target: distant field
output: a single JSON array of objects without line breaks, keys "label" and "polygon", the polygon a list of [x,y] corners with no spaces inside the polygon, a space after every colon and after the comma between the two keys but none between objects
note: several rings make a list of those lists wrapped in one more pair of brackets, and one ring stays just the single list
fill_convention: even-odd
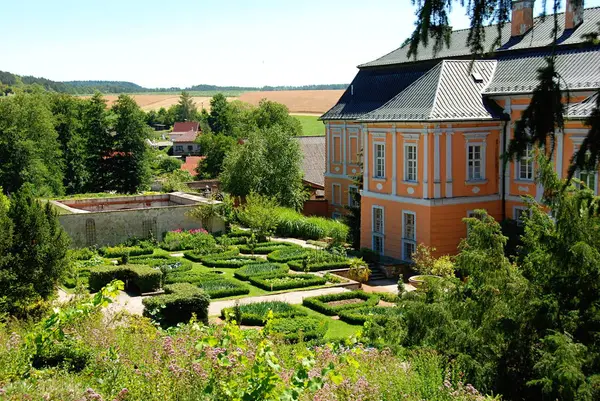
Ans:
[{"label": "distant field", "polygon": [[302,125],[303,131],[303,136],[325,136],[325,130],[323,122],[319,121],[317,115],[294,115],[293,117],[299,120]]},{"label": "distant field", "polygon": [[[131,95],[139,106],[145,111],[157,110],[163,107],[167,109],[171,106],[178,103],[180,94],[178,93],[171,94],[135,94]],[[203,107],[209,111],[210,109],[210,100],[212,96],[193,96],[193,99],[199,110]],[[119,95],[104,95],[104,97],[108,102],[108,106],[111,106],[117,99]],[[236,99],[236,97],[228,97],[228,100]]]}]

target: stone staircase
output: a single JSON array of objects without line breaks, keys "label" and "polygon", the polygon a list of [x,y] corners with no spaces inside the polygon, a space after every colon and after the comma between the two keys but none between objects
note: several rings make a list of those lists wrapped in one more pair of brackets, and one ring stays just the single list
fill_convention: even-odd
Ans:
[{"label": "stone staircase", "polygon": [[369,277],[369,281],[382,280],[386,279],[386,277],[384,273],[379,267],[379,265],[370,265],[369,267],[371,271],[371,273]]}]

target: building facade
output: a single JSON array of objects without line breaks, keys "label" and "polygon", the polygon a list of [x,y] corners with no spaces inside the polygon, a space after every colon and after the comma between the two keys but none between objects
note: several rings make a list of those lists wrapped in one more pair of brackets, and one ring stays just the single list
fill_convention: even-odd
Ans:
[{"label": "building facade", "polygon": [[[359,66],[359,72],[337,104],[321,118],[325,121],[327,158],[325,181],[326,198],[330,201],[329,212],[333,218],[344,212],[344,206],[351,202],[351,191],[357,191],[351,176],[362,174],[363,184],[361,210],[361,245],[397,260],[409,260],[418,243],[434,246],[438,255],[456,253],[459,242],[468,232],[463,220],[478,209],[484,209],[498,220],[510,218],[518,220],[526,208],[522,196],[527,195],[540,199],[544,189],[535,183],[536,168],[531,148],[523,158],[505,165],[501,159],[513,134],[514,125],[530,102],[532,92],[537,84],[537,70],[546,65],[545,57],[549,56],[553,18],[533,18],[533,1],[513,1],[512,25],[505,27],[505,43],[483,59],[474,61],[464,45],[468,30],[453,31],[451,46],[434,55],[429,48],[421,48],[416,60],[406,58],[407,48],[402,47],[374,61]],[[594,106],[600,83],[600,47],[584,44],[583,34],[595,31],[600,20],[600,8],[579,9],[568,3],[566,13],[559,16],[561,28],[556,60],[557,68],[570,95],[565,132],[557,134],[554,164],[559,176],[565,176],[572,157],[588,131],[583,122]],[[597,193],[598,183],[597,172],[578,172],[578,176]],[[496,27],[492,26],[486,34],[488,48],[496,37]]]}]

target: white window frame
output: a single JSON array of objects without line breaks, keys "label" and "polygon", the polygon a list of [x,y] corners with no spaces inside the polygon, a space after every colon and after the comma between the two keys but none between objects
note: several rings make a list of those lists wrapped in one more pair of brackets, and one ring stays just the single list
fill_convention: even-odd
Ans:
[{"label": "white window frame", "polygon": [[[332,183],[332,205],[341,205],[342,203],[342,195],[341,197],[342,192],[341,188],[341,184],[337,183]],[[338,195],[339,193],[339,197],[337,199],[337,203],[336,200],[336,195]],[[337,187],[339,190],[338,192],[336,189]]]},{"label": "white window frame", "polygon": [[[582,181],[584,181],[585,186],[589,189],[590,189],[589,182],[589,178],[593,176],[593,180],[594,186],[592,190],[593,190],[594,194],[598,195],[598,172],[596,171],[581,170],[577,170],[575,174],[576,178],[577,178]],[[581,175],[583,174],[587,175],[588,179],[587,181],[585,180],[581,180]]]},{"label": "white window frame", "polygon": [[[381,241],[381,249],[379,252],[380,256],[384,254],[385,246],[385,211],[383,207],[374,205],[372,207],[372,250],[377,251],[375,246],[376,238]],[[376,210],[381,211],[381,224],[380,231],[376,231],[376,220],[375,216]]]},{"label": "white window frame", "polygon": [[358,187],[355,185],[349,185],[348,188],[348,206],[353,207],[354,205],[353,197],[352,196],[352,189],[354,189],[357,193],[358,191]]},{"label": "white window frame", "polygon": [[[418,183],[418,147],[416,143],[404,143],[404,182]],[[414,162],[414,178],[409,176],[409,166],[411,162]],[[409,159],[408,154],[409,156],[409,148],[414,148],[414,160]]]},{"label": "white window frame", "polygon": [[[481,143],[469,143],[467,146],[467,181],[480,181],[485,180],[485,156],[484,152],[485,146]],[[471,159],[470,158],[471,152],[471,148],[473,148],[473,154],[475,146],[479,148],[479,159],[473,159],[473,166],[470,166]],[[479,161],[480,165],[479,171],[480,171],[479,177],[475,177],[471,175],[474,171],[474,166],[475,161]]]},{"label": "white window frame", "polygon": [[[406,244],[412,244],[416,251],[417,243],[417,231],[416,212],[406,210],[402,210],[402,230],[401,234],[402,242],[401,247],[402,245],[402,259],[406,261],[412,261],[412,259],[405,254]],[[414,238],[412,239],[405,237],[406,227],[406,223],[405,216],[408,215],[413,215],[413,223],[414,227],[413,228]]]},{"label": "white window frame", "polygon": [[529,208],[525,206],[514,206],[513,209],[513,218],[517,223],[518,226],[522,226],[524,225],[524,221],[522,221],[520,217],[523,212],[530,214]]},{"label": "white window frame", "polygon": [[[515,179],[519,181],[524,181],[533,182],[535,175],[533,155],[533,146],[530,144],[528,144],[524,156],[517,160],[515,167]],[[523,177],[521,174],[521,168],[524,162],[524,159],[529,161],[526,162],[529,167],[527,167],[527,173],[531,173],[531,178]]]},{"label": "white window frame", "polygon": [[[379,141],[374,141],[373,146],[373,178],[378,179],[385,179],[386,167],[385,169],[386,157],[386,146],[385,142]],[[382,170],[380,175],[377,168],[379,159],[383,160],[382,161]],[[383,150],[381,157],[377,156],[377,146],[381,146]]]}]

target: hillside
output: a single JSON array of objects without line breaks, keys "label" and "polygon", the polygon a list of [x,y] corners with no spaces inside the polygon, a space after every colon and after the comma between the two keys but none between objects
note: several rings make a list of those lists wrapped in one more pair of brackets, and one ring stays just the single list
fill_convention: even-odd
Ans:
[{"label": "hillside", "polygon": [[132,82],[120,81],[100,81],[96,80],[82,81],[67,81],[63,82],[50,80],[42,77],[22,76],[8,72],[0,71],[0,95],[13,92],[15,88],[21,88],[26,89],[31,86],[38,85],[49,91],[73,94],[92,94],[96,91],[109,94],[130,93],[148,93],[152,92],[169,93],[178,93],[184,90],[194,92],[212,92],[212,94],[219,92],[232,92],[241,93],[253,91],[284,91],[307,90],[338,90],[347,88],[347,84],[332,84],[297,86],[276,86],[254,87],[221,86],[206,84],[195,85],[187,88],[172,87],[170,88],[146,88]]}]

